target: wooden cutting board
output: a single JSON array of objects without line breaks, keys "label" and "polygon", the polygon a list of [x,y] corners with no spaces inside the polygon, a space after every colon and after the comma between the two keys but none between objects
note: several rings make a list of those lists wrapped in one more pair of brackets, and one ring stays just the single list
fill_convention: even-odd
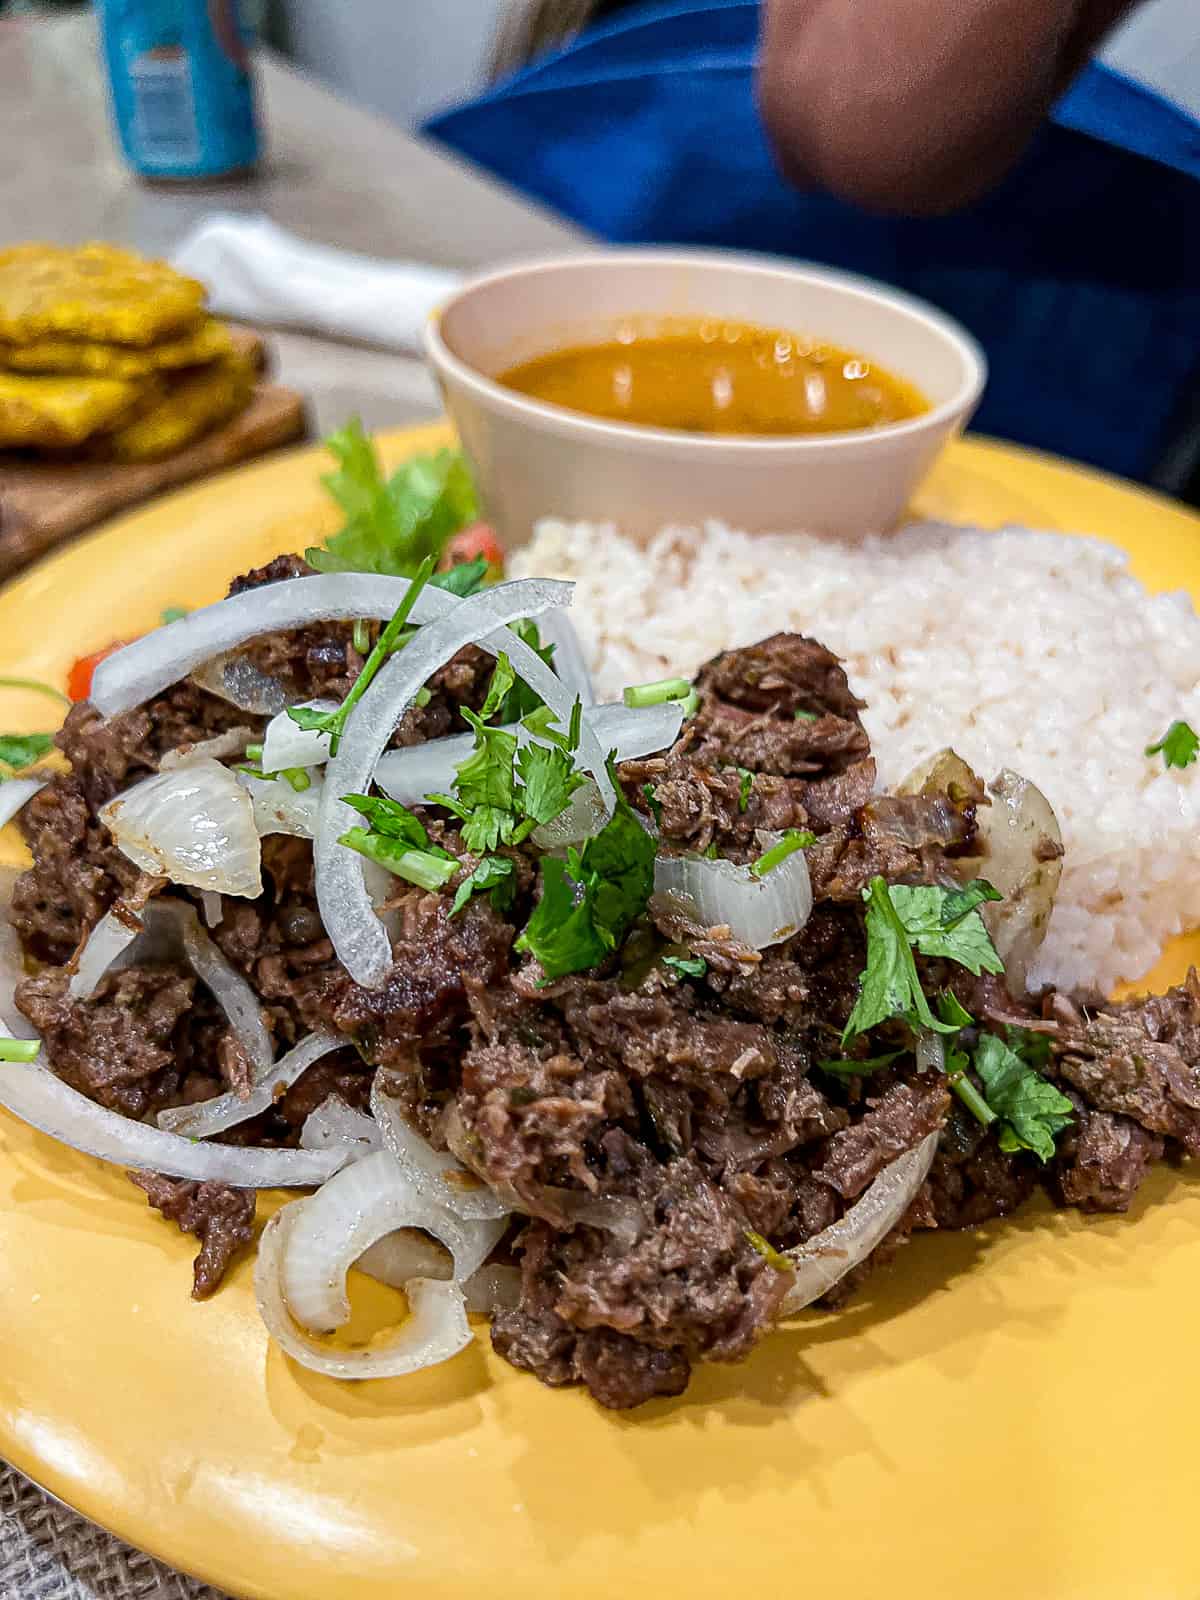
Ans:
[{"label": "wooden cutting board", "polygon": [[[260,381],[249,405],[241,414],[189,446],[158,462],[127,464],[85,461],[59,463],[34,460],[17,454],[0,452],[0,582],[58,544],[92,527],[109,516],[155,495],[308,436],[304,398],[290,389]],[[249,330],[234,330],[236,342],[261,370],[264,361],[261,341]]]}]

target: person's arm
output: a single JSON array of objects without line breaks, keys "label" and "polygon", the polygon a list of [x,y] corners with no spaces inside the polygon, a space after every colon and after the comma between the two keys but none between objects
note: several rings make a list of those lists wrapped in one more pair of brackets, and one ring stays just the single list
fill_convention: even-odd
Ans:
[{"label": "person's arm", "polygon": [[796,185],[821,187],[871,209],[920,213],[947,211],[984,191],[1013,165],[1052,104],[1113,24],[1133,7],[1137,0],[766,0],[758,97],[782,171]]}]

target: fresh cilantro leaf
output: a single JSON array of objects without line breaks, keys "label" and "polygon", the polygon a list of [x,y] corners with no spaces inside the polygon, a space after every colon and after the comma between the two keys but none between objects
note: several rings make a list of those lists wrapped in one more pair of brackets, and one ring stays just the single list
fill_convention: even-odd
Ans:
[{"label": "fresh cilantro leaf", "polygon": [[535,824],[544,824],[559,816],[569,803],[572,795],[588,780],[575,768],[572,756],[559,749],[532,742],[521,748],[517,757],[517,769],[523,788],[518,799],[526,818]]},{"label": "fresh cilantro leaf", "polygon": [[975,879],[961,890],[947,892],[941,911],[941,923],[944,928],[953,928],[967,916],[969,912],[984,902],[999,902],[1004,898],[996,888],[984,879]]},{"label": "fresh cilantro leaf", "polygon": [[654,786],[648,782],[642,785],[641,791],[646,800],[656,826],[661,829],[662,817],[662,804],[657,800]]},{"label": "fresh cilantro leaf", "polygon": [[937,998],[937,1012],[942,1021],[960,1029],[972,1025],[974,1020],[950,990],[943,990]]},{"label": "fresh cilantro leaf", "polygon": [[27,734],[0,736],[0,765],[17,772],[29,766],[53,749],[53,734]]},{"label": "fresh cilantro leaf", "polygon": [[0,1062],[21,1063],[28,1063],[35,1060],[41,1050],[41,1041],[4,1037],[0,1037]]},{"label": "fresh cilantro leaf", "polygon": [[496,663],[483,704],[478,713],[479,722],[488,722],[494,717],[512,689],[517,677],[506,654],[502,651],[498,653]]},{"label": "fresh cilantro leaf", "polygon": [[1051,1057],[1051,1046],[1049,1038],[1044,1034],[1014,1025],[1009,1025],[1004,1028],[1004,1036],[1008,1046],[1030,1066],[1038,1070],[1048,1065]]},{"label": "fresh cilantro leaf", "polygon": [[544,857],[541,864],[542,895],[516,945],[517,949],[534,955],[549,979],[595,966],[620,943],[633,920],[643,911],[653,888],[655,844],[618,790],[617,808],[606,826],[579,849],[570,849],[566,863],[553,856]]},{"label": "fresh cilantro leaf", "polygon": [[467,598],[476,593],[485,586],[489,568],[488,563],[481,558],[466,562],[457,563],[445,571],[437,573],[429,580],[432,585],[460,598]]},{"label": "fresh cilantro leaf", "polygon": [[816,843],[816,836],[808,830],[788,829],[777,843],[770,848],[752,864],[750,870],[755,877],[762,878],[771,872],[796,851],[805,849]]},{"label": "fresh cilantro leaf", "polygon": [[288,708],[288,716],[304,730],[327,732],[330,736],[330,756],[336,755],[342,732],[350,712],[369,686],[389,655],[400,646],[400,637],[418,597],[432,574],[433,558],[429,556],[418,568],[404,597],[393,616],[381,633],[344,701],[335,710],[325,713],[306,707],[297,706]]},{"label": "fresh cilantro leaf", "polygon": [[484,856],[473,871],[459,886],[455,894],[450,914],[452,918],[463,910],[473,895],[492,890],[492,904],[499,911],[506,910],[511,905],[515,889],[513,879],[515,868],[511,858],[500,856]]},{"label": "fresh cilantro leaf", "polygon": [[911,944],[926,957],[954,960],[978,977],[982,972],[1001,973],[1004,967],[977,909],[969,907],[949,926],[944,920],[944,907],[951,894],[966,895],[968,891],[953,892],[937,886],[913,886],[895,885],[890,892],[891,900]]},{"label": "fresh cilantro leaf", "polygon": [[678,976],[700,978],[704,977],[707,971],[707,961],[701,957],[685,957],[670,955],[663,955],[662,960],[663,964],[675,972]]},{"label": "fresh cilantro leaf", "polygon": [[374,448],[357,417],[326,440],[338,468],[321,481],[347,517],[344,527],[322,547],[306,550],[306,559],[321,572],[352,570],[411,577],[427,557],[436,565],[451,535],[478,517],[477,495],[465,459],[459,451],[447,449],[410,459],[385,480]]},{"label": "fresh cilantro leaf", "polygon": [[459,869],[455,858],[439,851],[414,849],[403,840],[370,832],[362,828],[354,828],[341,835],[338,842],[387,868],[391,872],[407,881],[432,892],[444,887]]},{"label": "fresh cilantro leaf", "polygon": [[866,1075],[887,1066],[909,1052],[902,1050],[894,1050],[872,1057],[856,1059],[850,1057],[819,1060],[816,1064],[820,1070],[838,1076],[851,1076]]},{"label": "fresh cilantro leaf", "polygon": [[388,798],[348,794],[344,802],[366,819],[372,832],[404,843],[415,849],[426,849],[429,845],[428,832],[418,817],[404,806]]},{"label": "fresh cilantro leaf", "polygon": [[744,813],[747,809],[754,782],[754,772],[739,766],[735,769],[739,773],[740,782],[738,804],[739,812]]},{"label": "fresh cilantro leaf", "polygon": [[474,729],[476,737],[474,749],[457,767],[455,790],[459,804],[470,811],[482,806],[492,807],[509,812],[513,812],[515,791],[514,760],[519,745],[516,735],[504,729],[485,725],[484,717],[464,707],[463,715]]},{"label": "fresh cilantro leaf", "polygon": [[171,606],[163,609],[161,616],[161,624],[166,625],[182,620],[187,617],[189,613],[188,608],[180,606]]},{"label": "fresh cilantro leaf", "polygon": [[1200,737],[1186,721],[1175,720],[1159,741],[1146,747],[1144,754],[1148,757],[1161,752],[1166,767],[1185,768],[1195,762],[1200,751]]},{"label": "fresh cilantro leaf", "polygon": [[881,1022],[899,1016],[916,1030],[923,1026],[944,1033],[957,1033],[957,1028],[934,1017],[919,980],[907,930],[892,897],[898,890],[890,890],[884,878],[877,875],[863,895],[866,902],[867,964],[860,978],[860,992],[842,1035],[842,1046]]},{"label": "fresh cilantro leaf", "polygon": [[[518,678],[511,687],[500,709],[500,720],[505,723],[519,722],[542,705],[541,697],[522,680]],[[552,665],[554,647],[552,643],[542,646],[538,627],[532,619],[521,619],[510,625],[512,631],[538,655],[548,665]]]},{"label": "fresh cilantro leaf", "polygon": [[1012,1050],[996,1035],[988,1033],[981,1037],[975,1051],[974,1065],[984,1084],[988,1105],[1004,1122],[999,1141],[1001,1149],[1008,1152],[1029,1148],[1045,1163],[1053,1157],[1055,1136],[1072,1123],[1074,1109],[1071,1101]]},{"label": "fresh cilantro leaf", "polygon": [[752,1229],[744,1229],[744,1235],[748,1242],[768,1263],[777,1272],[794,1272],[794,1264],[782,1253],[776,1249],[763,1235]]},{"label": "fresh cilantro leaf", "polygon": [[796,710],[794,713],[794,720],[808,723],[812,723],[819,720],[819,714],[808,710]]}]

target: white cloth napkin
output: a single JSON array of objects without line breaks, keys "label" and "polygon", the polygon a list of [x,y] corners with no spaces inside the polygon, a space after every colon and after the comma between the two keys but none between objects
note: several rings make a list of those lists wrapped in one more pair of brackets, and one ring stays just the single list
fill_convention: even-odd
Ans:
[{"label": "white cloth napkin", "polygon": [[266,217],[217,214],[203,220],[185,238],[171,257],[174,266],[208,285],[210,306],[216,313],[259,324],[298,329],[416,354],[421,350],[422,331],[429,314],[453,292],[459,281],[458,274],[418,263],[386,261],[309,242],[287,232]]}]

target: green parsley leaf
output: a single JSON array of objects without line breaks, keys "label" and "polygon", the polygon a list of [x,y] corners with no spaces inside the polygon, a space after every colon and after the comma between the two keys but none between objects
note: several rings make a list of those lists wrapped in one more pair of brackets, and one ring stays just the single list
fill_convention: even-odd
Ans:
[{"label": "green parsley leaf", "polygon": [[942,1021],[960,1029],[973,1024],[973,1019],[950,990],[943,990],[936,999],[937,1012]]},{"label": "green parsley leaf", "polygon": [[517,769],[523,788],[518,800],[526,818],[535,824],[544,824],[559,816],[569,803],[572,795],[588,780],[575,768],[572,756],[559,749],[532,742],[521,748],[517,757]]},{"label": "green parsley leaf", "polygon": [[1051,1046],[1049,1038],[1044,1034],[1014,1025],[1007,1025],[1004,1030],[1004,1036],[1008,1046],[1030,1066],[1038,1070],[1043,1069],[1049,1063],[1051,1056]]},{"label": "green parsley leaf", "polygon": [[569,753],[577,749],[581,737],[582,717],[582,705],[578,696],[573,705],[568,731],[565,735],[559,728],[556,715],[550,707],[541,704],[520,718],[523,727],[538,740],[550,744],[563,751]]},{"label": "green parsley leaf", "polygon": [[471,561],[457,563],[445,571],[437,573],[429,580],[432,585],[460,598],[470,597],[485,587],[489,568],[488,563],[480,557]]},{"label": "green parsley leaf", "polygon": [[161,624],[166,625],[185,619],[189,614],[188,608],[180,606],[169,606],[161,611]]},{"label": "green parsley leaf", "polygon": [[350,712],[369,686],[389,655],[400,646],[400,638],[416,600],[432,574],[434,558],[428,557],[417,570],[404,597],[393,616],[381,633],[344,701],[335,711],[323,713],[310,707],[295,706],[287,708],[289,717],[303,730],[326,732],[330,735],[330,756],[336,755],[346,720]]},{"label": "green parsley leaf", "polygon": [[[504,723],[518,722],[543,705],[539,695],[518,677],[507,694],[500,710],[500,721]],[[542,647],[538,627],[532,619],[521,619],[509,625],[519,638],[538,654],[547,665],[552,665],[554,650],[553,642]]]},{"label": "green parsley leaf", "polygon": [[948,892],[942,905],[941,922],[943,928],[953,928],[966,917],[970,911],[985,902],[1000,902],[1004,898],[996,888],[984,879],[975,879],[962,889]]},{"label": "green parsley leaf", "polygon": [[53,749],[54,735],[35,733],[27,734],[0,736],[0,765],[18,772],[29,766]]},{"label": "green parsley leaf", "polygon": [[872,1057],[855,1059],[848,1057],[819,1060],[816,1064],[820,1070],[838,1076],[853,1076],[866,1075],[889,1065],[898,1058],[908,1053],[904,1050],[894,1050]]},{"label": "green parsley leaf", "polygon": [[372,832],[404,843],[415,849],[426,849],[429,845],[428,832],[418,817],[404,806],[388,798],[353,794],[347,794],[344,802],[366,819]]},{"label": "green parsley leaf", "polygon": [[642,785],[641,791],[646,800],[656,826],[661,828],[662,818],[662,804],[657,800],[654,786],[648,782]]},{"label": "green parsley leaf", "polygon": [[479,807],[491,807],[510,812],[514,809],[515,786],[514,761],[518,746],[517,735],[500,728],[487,726],[481,716],[464,707],[463,716],[475,730],[476,740],[472,752],[457,766],[455,792],[460,805],[471,811]]},{"label": "green parsley leaf", "polygon": [[41,1050],[41,1041],[3,1037],[0,1037],[0,1062],[27,1063],[35,1060]]},{"label": "green parsley leaf", "polygon": [[788,829],[777,843],[771,847],[751,865],[750,871],[755,877],[762,878],[771,872],[796,851],[807,848],[816,843],[816,836],[808,830]]},{"label": "green parsley leaf", "polygon": [[670,955],[663,955],[662,963],[681,977],[703,978],[707,972],[707,961],[701,957],[685,957]]},{"label": "green parsley leaf", "polygon": [[1185,768],[1195,762],[1200,751],[1200,737],[1186,721],[1175,720],[1159,741],[1146,747],[1144,754],[1148,757],[1161,753],[1166,767]]},{"label": "green parsley leaf", "polygon": [[370,832],[362,828],[352,828],[339,837],[339,843],[380,864],[399,877],[429,891],[442,889],[459,869],[457,860],[443,852],[415,849],[399,839]]},{"label": "green parsley leaf", "polygon": [[608,824],[579,850],[570,849],[566,863],[549,855],[541,861],[542,895],[515,947],[536,957],[549,979],[597,965],[623,938],[631,923],[644,909],[653,887],[655,844],[618,790],[617,806]]},{"label": "green parsley leaf", "polygon": [[752,1229],[744,1229],[744,1236],[751,1245],[768,1263],[777,1272],[794,1272],[794,1264],[782,1253],[776,1249],[763,1235]]},{"label": "green parsley leaf", "polygon": [[925,1027],[944,1033],[957,1033],[957,1028],[934,1017],[919,981],[909,936],[892,896],[898,891],[890,890],[882,877],[877,875],[863,895],[866,902],[867,964],[860,978],[860,992],[842,1035],[842,1046],[881,1022],[897,1017],[902,1018],[915,1030]]},{"label": "green parsley leaf", "polygon": [[808,710],[796,710],[794,713],[794,720],[808,723],[812,723],[819,720],[819,714]]},{"label": "green parsley leaf", "polygon": [[[1004,967],[976,907],[970,905],[948,925],[945,919],[945,903],[952,898],[968,897],[970,891],[950,891],[937,886],[912,886],[896,885],[891,888],[891,900],[911,944],[926,957],[954,960],[978,977],[982,972],[1001,973]],[[982,893],[979,898],[991,898]]]},{"label": "green parsley leaf", "polygon": [[356,417],[326,441],[338,469],[321,480],[346,516],[345,526],[322,547],[306,550],[306,559],[318,570],[327,572],[351,570],[412,577],[427,557],[435,566],[452,534],[478,518],[477,496],[463,453],[448,449],[410,459],[385,480],[375,448]]},{"label": "green parsley leaf", "polygon": [[994,1034],[984,1034],[976,1047],[974,1065],[984,1084],[989,1105],[1004,1122],[999,1141],[1000,1148],[1008,1153],[1029,1148],[1045,1163],[1053,1157],[1055,1136],[1073,1122],[1074,1109],[1071,1101]]},{"label": "green parsley leaf", "polygon": [[740,783],[738,805],[739,812],[744,813],[747,809],[754,782],[754,773],[748,769],[739,766],[735,769],[739,773]]},{"label": "green parsley leaf", "polygon": [[511,905],[515,890],[513,879],[515,868],[511,858],[500,856],[485,856],[457,889],[450,912],[451,918],[462,911],[474,894],[492,891],[492,905],[499,911],[506,910]]}]

